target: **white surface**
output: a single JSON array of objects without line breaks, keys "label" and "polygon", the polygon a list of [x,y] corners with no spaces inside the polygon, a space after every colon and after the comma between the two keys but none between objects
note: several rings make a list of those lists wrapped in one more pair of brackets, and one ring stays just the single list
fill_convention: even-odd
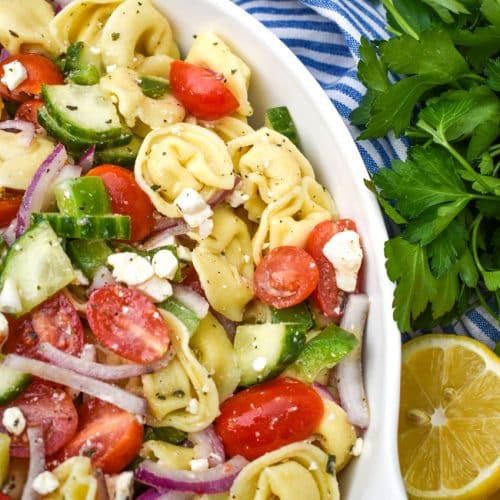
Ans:
[{"label": "white surface", "polygon": [[371,309],[367,326],[364,354],[365,381],[371,412],[371,424],[364,437],[363,453],[340,474],[342,500],[389,500],[406,498],[399,470],[396,441],[399,392],[401,346],[400,335],[393,321],[391,307],[393,287],[386,276],[384,267],[383,242],[388,237],[376,200],[363,183],[367,173],[354,143],[342,120],[319,85],[293,54],[271,33],[256,20],[228,0],[191,0],[185,3],[174,0],[155,0],[156,5],[165,12],[172,24],[176,38],[184,56],[192,41],[193,34],[212,28],[252,67],[250,100],[255,109],[254,126],[263,125],[266,107],[288,105],[297,125],[303,151],[311,162],[319,178],[332,193],[342,217],[349,217],[355,220],[360,231],[365,252],[365,290],[371,298]]}]

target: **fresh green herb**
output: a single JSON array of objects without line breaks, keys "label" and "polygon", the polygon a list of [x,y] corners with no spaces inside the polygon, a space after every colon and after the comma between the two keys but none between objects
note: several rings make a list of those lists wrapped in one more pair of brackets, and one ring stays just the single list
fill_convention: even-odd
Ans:
[{"label": "fresh green herb", "polygon": [[153,440],[158,440],[166,442],[173,444],[178,445],[184,442],[187,438],[187,433],[172,427],[153,427],[145,426],[144,433],[144,441]]},{"label": "fresh green herb", "polygon": [[[398,136],[405,134],[412,142],[406,161],[394,161],[391,169],[382,169],[365,183],[374,192],[387,216],[402,227],[401,234],[385,243],[388,276],[397,283],[394,298],[394,316],[401,330],[428,328],[451,321],[479,303],[499,321],[500,296],[500,0],[382,0],[387,12],[388,28],[396,37],[386,41],[361,41],[358,76],[368,89],[358,108],[351,113],[351,123],[364,127],[359,139],[382,137],[392,131]],[[399,77],[390,78],[389,72]]]}]

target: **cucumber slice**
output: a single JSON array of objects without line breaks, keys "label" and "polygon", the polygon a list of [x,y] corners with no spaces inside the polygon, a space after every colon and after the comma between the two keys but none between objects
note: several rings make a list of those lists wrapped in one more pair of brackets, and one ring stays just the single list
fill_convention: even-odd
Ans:
[{"label": "cucumber slice", "polygon": [[6,405],[16,398],[29,384],[32,378],[30,374],[26,374],[2,365],[0,363],[0,406]]},{"label": "cucumber slice", "polygon": [[171,444],[178,445],[182,444],[187,438],[187,433],[183,431],[177,429],[173,427],[155,427],[145,426],[144,431],[144,441],[155,440],[167,442]]},{"label": "cucumber slice", "polygon": [[271,315],[271,323],[286,323],[295,324],[297,328],[304,332],[306,332],[315,326],[314,320],[307,304],[304,302],[295,306],[283,309],[277,309],[273,307],[270,307]]},{"label": "cucumber slice", "polygon": [[156,99],[162,98],[170,88],[169,82],[163,78],[152,76],[142,76],[139,80],[139,85],[141,88],[144,95],[151,98]]},{"label": "cucumber slice", "polygon": [[67,252],[74,264],[84,273],[87,278],[92,279],[99,268],[107,265],[107,257],[113,253],[110,247],[103,240],[72,240],[67,243]]},{"label": "cucumber slice", "polygon": [[96,151],[96,161],[101,164],[113,164],[128,168],[133,168],[137,156],[143,140],[137,136],[133,136],[130,142],[127,145],[104,149],[100,151]]},{"label": "cucumber slice", "polygon": [[21,309],[19,315],[26,313],[66,286],[74,280],[74,272],[70,260],[64,251],[55,232],[47,222],[40,222],[33,226],[27,231],[11,246],[7,255],[0,281],[2,288],[8,278],[17,290],[21,303]]},{"label": "cucumber slice", "polygon": [[67,179],[57,184],[54,189],[58,209],[63,215],[67,215],[80,217],[86,215],[101,215],[108,214],[112,212],[111,200],[102,179],[96,176],[89,176],[71,179]]},{"label": "cucumber slice", "polygon": [[64,128],[72,135],[96,141],[104,141],[117,138],[122,135],[123,130],[117,110],[111,100],[97,85],[87,86],[72,84],[64,85],[42,85],[42,97],[47,110],[60,126]]},{"label": "cucumber slice", "polygon": [[98,150],[126,145],[132,140],[132,134],[126,130],[124,130],[121,136],[112,140],[102,141],[97,141],[73,135],[63,127],[59,125],[55,119],[50,115],[45,106],[39,108],[37,115],[39,122],[46,131],[65,145],[71,151],[81,152],[94,144]]},{"label": "cucumber slice", "polygon": [[298,133],[290,113],[286,106],[281,106],[279,107],[271,108],[266,111],[265,121],[265,125],[287,137],[297,146],[299,145]]},{"label": "cucumber slice", "polygon": [[307,343],[294,363],[290,368],[296,373],[299,378],[309,383],[313,382],[322,370],[331,368],[354,349],[358,345],[358,341],[354,335],[346,331],[335,325],[330,325],[319,334]]},{"label": "cucumber slice", "polygon": [[93,85],[99,82],[101,75],[101,68],[102,64],[99,55],[93,53],[84,42],[79,41],[70,45],[65,56],[63,71],[69,81],[81,85]]},{"label": "cucumber slice", "polygon": [[306,336],[296,325],[280,323],[282,324],[269,324],[241,325],[237,327],[234,343],[234,348],[238,364],[241,370],[241,386],[248,386],[261,382],[278,374],[298,357],[306,341]]},{"label": "cucumber slice", "polygon": [[6,434],[0,432],[0,488],[5,482],[7,478],[9,470],[9,466],[10,456],[9,452],[10,450],[10,437]]},{"label": "cucumber slice", "polygon": [[34,224],[43,221],[48,222],[58,236],[81,239],[122,239],[126,240],[130,239],[131,229],[131,222],[129,216],[115,215],[86,215],[82,217],[75,217],[63,215],[59,213],[32,213],[32,220]]},{"label": "cucumber slice", "polygon": [[171,313],[184,323],[190,333],[193,334],[197,329],[201,321],[193,311],[185,306],[173,297],[171,297],[156,306]]}]

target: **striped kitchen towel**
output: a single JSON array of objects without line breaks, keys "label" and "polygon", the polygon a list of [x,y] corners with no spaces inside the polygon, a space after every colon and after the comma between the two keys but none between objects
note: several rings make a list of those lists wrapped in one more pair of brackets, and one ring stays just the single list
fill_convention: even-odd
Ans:
[{"label": "striped kitchen towel", "polygon": [[[384,39],[390,37],[385,28],[385,18],[381,5],[365,0],[236,0],[237,4],[255,17],[278,36],[298,57],[317,79],[350,129],[353,136],[359,135],[359,130],[349,124],[349,115],[363,96],[364,86],[356,77],[357,70],[359,41],[361,37]],[[374,173],[378,168],[388,167],[393,159],[402,159],[406,156],[407,142],[403,139],[398,139],[393,134],[384,139],[363,141],[357,143],[361,155],[369,172]],[[444,328],[445,332],[469,335],[493,347],[500,339],[500,329],[494,319],[481,307],[468,312],[461,320]],[[403,340],[408,340],[413,334],[404,333]]]}]

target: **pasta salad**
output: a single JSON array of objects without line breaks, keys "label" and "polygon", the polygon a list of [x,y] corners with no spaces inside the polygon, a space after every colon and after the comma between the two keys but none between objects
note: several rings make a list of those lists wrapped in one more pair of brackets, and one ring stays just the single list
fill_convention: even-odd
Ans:
[{"label": "pasta salad", "polygon": [[340,218],[330,194],[317,180],[312,166],[301,150],[298,132],[286,105],[267,110],[264,124],[255,119],[249,93],[251,69],[221,36],[211,31],[196,33],[186,54],[181,55],[169,22],[150,0],[80,0],[50,3],[45,0],[18,0],[0,4],[0,228],[0,499],[90,500],[113,499],[339,499],[337,473],[362,452],[362,436],[370,421],[362,380],[361,351],[369,299],[360,289],[363,252],[355,221]]}]

